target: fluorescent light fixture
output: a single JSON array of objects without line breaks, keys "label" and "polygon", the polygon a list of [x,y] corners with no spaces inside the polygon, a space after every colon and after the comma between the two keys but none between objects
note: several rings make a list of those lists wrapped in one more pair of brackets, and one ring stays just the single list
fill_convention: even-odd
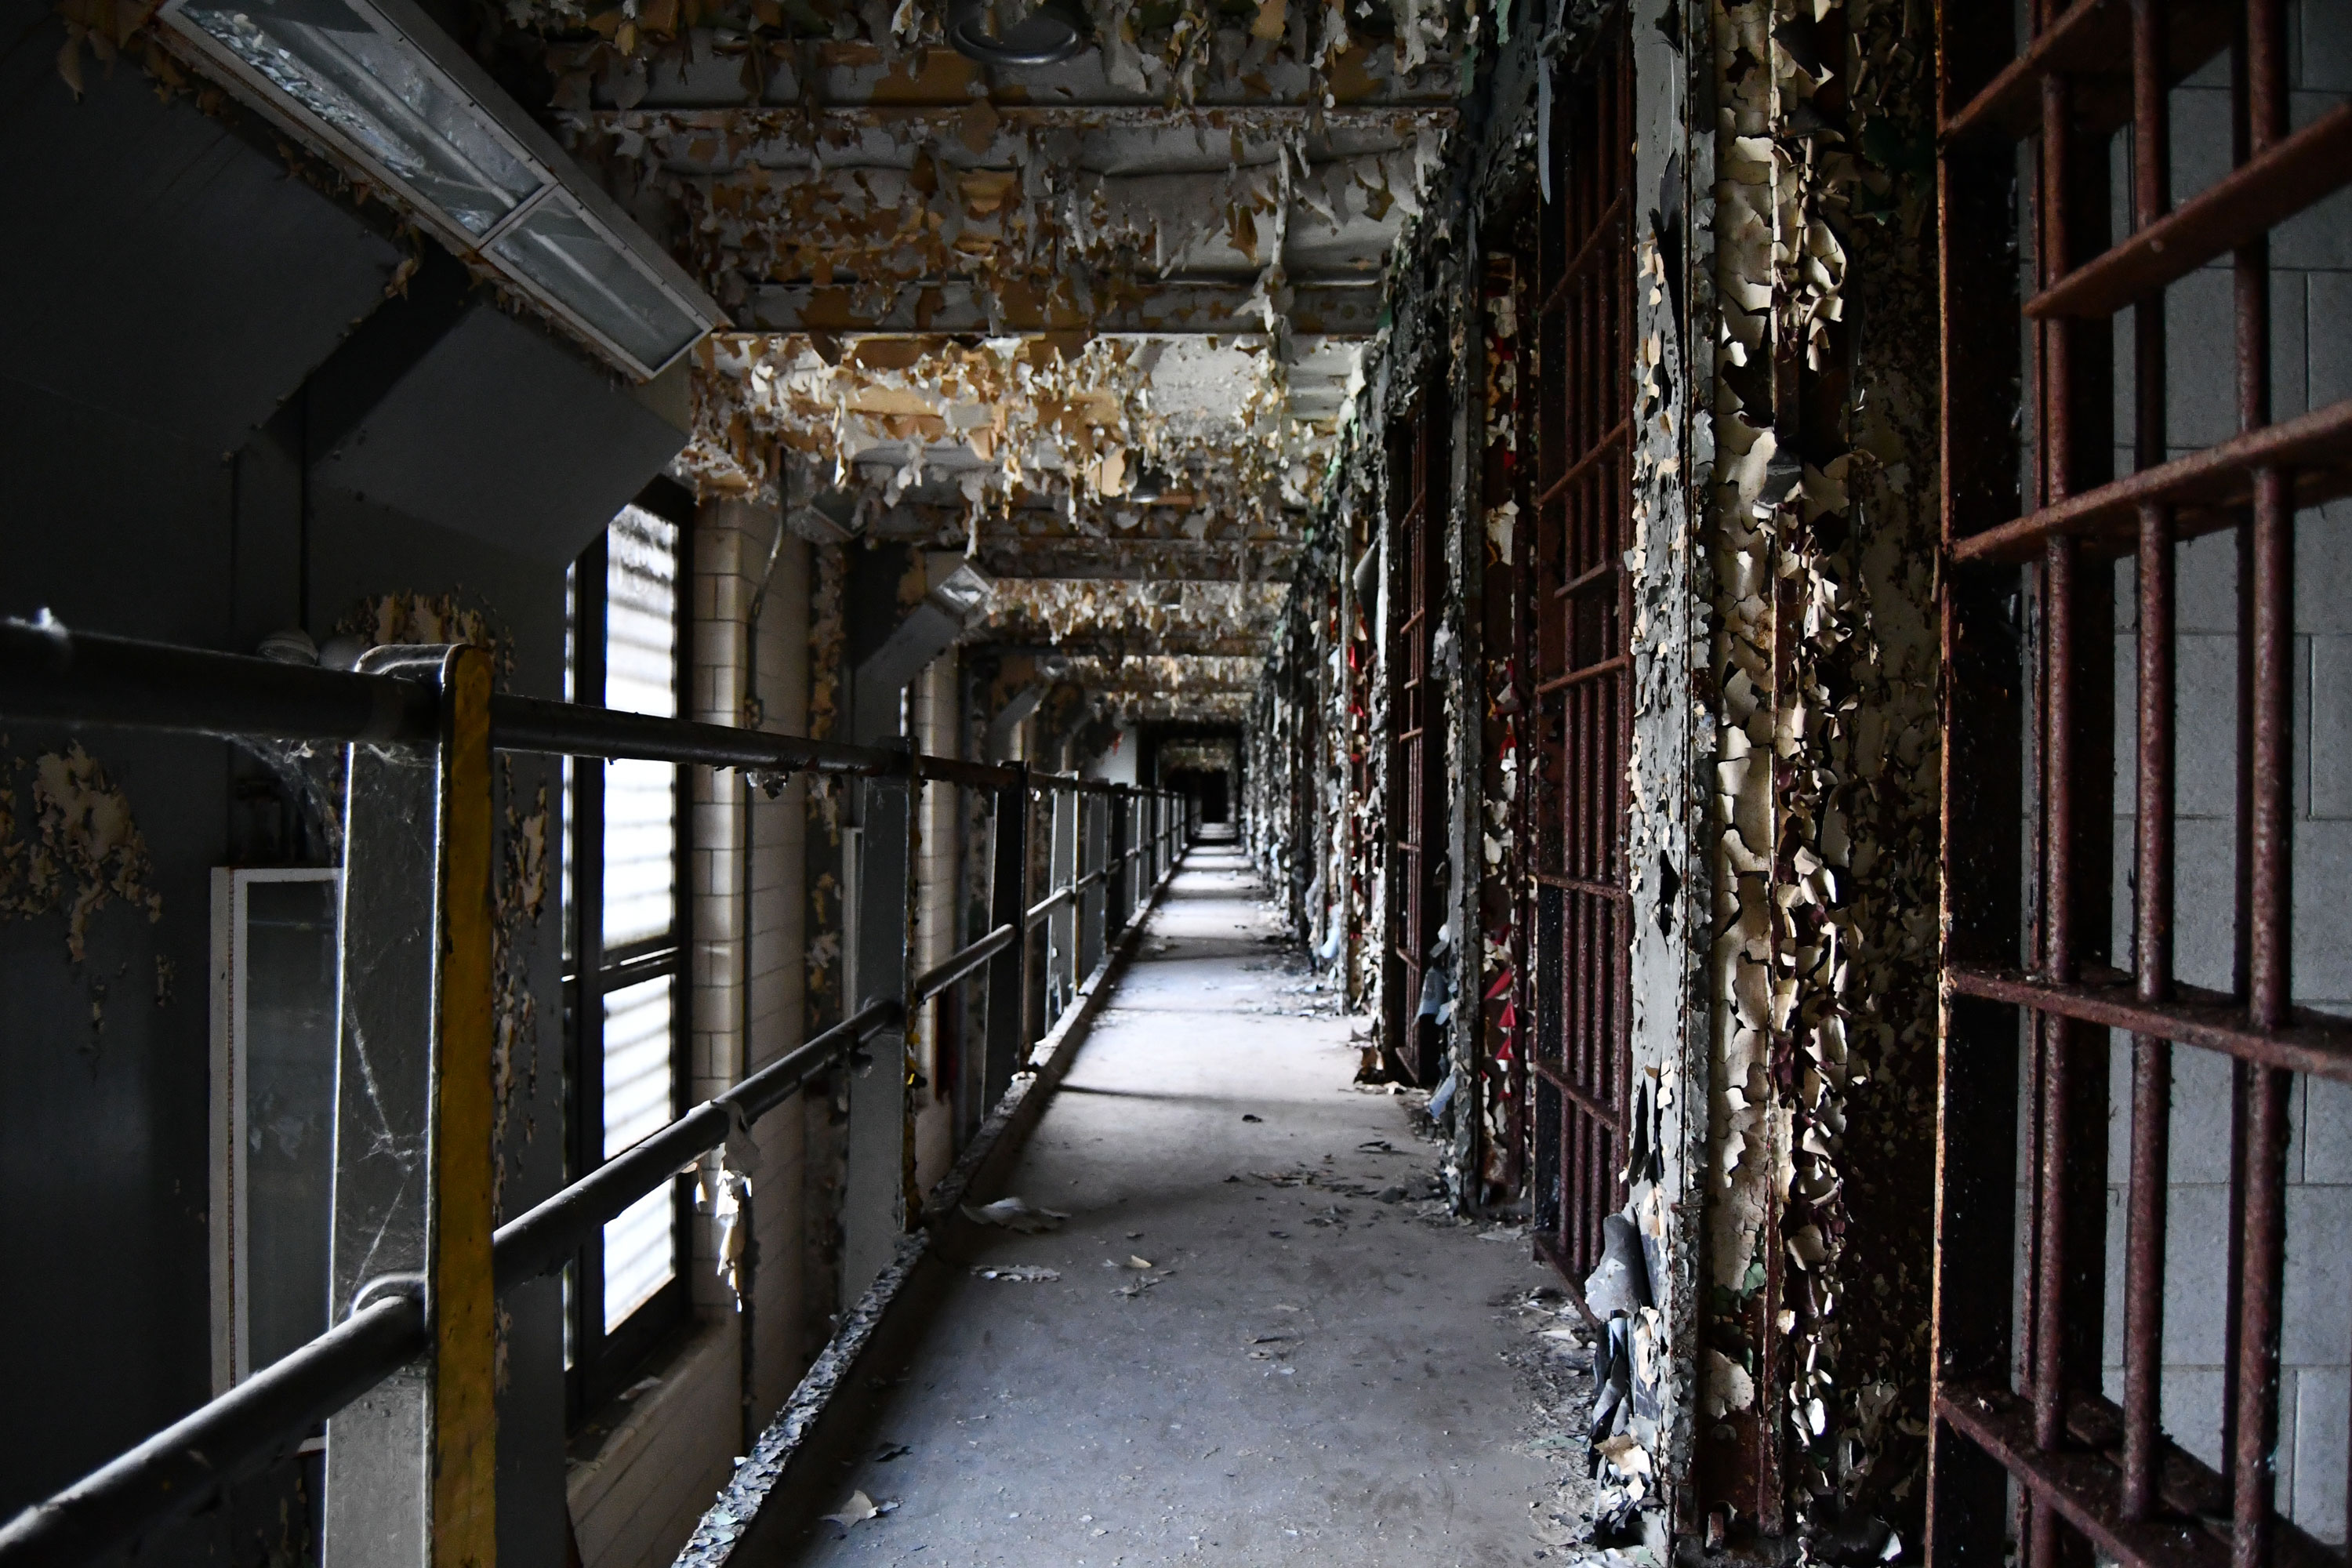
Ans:
[{"label": "fluorescent light fixture", "polygon": [[351,163],[435,228],[458,253],[477,255],[524,292],[573,325],[639,379],[656,375],[723,318],[716,306],[690,278],[564,156],[551,138],[409,0],[168,0],[162,18],[259,109],[313,145]]},{"label": "fluorescent light fixture", "polygon": [[984,606],[992,595],[993,584],[989,577],[967,562],[959,564],[930,590],[930,597],[941,602],[961,618],[966,620]]}]

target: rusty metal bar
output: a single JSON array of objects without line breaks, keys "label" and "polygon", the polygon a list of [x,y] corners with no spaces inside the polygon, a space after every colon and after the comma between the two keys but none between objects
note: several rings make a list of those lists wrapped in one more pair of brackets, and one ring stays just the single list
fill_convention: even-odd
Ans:
[{"label": "rusty metal bar", "polygon": [[[2168,1205],[2168,1145],[2171,1081],[2170,1045],[2159,1035],[2134,1036],[2126,1268],[2122,1516],[2144,1521],[2154,1505],[2160,1419],[2164,1267]],[[2172,521],[2169,508],[2152,502],[2140,508],[2137,570],[2136,867],[2135,953],[2137,1000],[2159,1005],[2168,998],[2172,963],[2174,603]],[[2170,119],[2162,68],[2166,13],[2158,0],[2133,0],[2133,205],[2137,243],[2159,230],[2170,204]],[[2142,470],[2163,464],[2166,446],[2167,339],[2161,283],[2141,290],[2134,304],[2136,466]]]},{"label": "rusty metal bar", "polygon": [[2259,426],[2224,442],[2069,498],[1955,542],[1955,563],[1967,565],[2030,560],[2051,535],[2067,535],[2117,554],[2129,548],[2140,507],[2153,502],[2177,508],[2178,536],[2184,539],[2235,526],[2253,500],[2254,475],[2264,467],[2292,471],[2291,507],[2301,510],[2352,492],[2352,398],[2277,424]]},{"label": "rusty metal bar", "polygon": [[[2289,674],[2291,653],[2291,504],[2287,483],[2274,461],[2252,469],[2252,512],[2242,531],[2242,604],[2249,613],[2239,649],[2248,721],[2247,788],[2241,799],[2246,856],[2246,992],[2250,1024],[2267,1032],[2280,1026],[2290,1003],[2287,951]],[[2231,1365],[2231,1562],[2234,1568],[2264,1568],[2270,1562],[2274,1513],[2284,1233],[2284,1163],[2291,1077],[2259,1067],[2244,1076],[2232,1208],[2239,1234]],[[2232,59],[2235,162],[2242,170],[2279,144],[2286,123],[2285,45],[2280,0],[2248,0]],[[2233,265],[2241,426],[2249,433],[2271,423],[2270,257],[2266,232],[2237,247]]]},{"label": "rusty metal bar", "polygon": [[[2294,516],[2298,508],[2352,491],[2352,403],[2272,422],[2269,230],[2352,180],[2352,108],[2288,134],[2283,0],[2035,0],[2031,40],[2005,67],[1971,53],[1965,100],[1954,91],[1952,16],[1941,18],[1946,184],[1962,139],[2036,138],[2032,213],[2034,500],[2021,517],[1955,531],[1953,561],[1959,573],[2041,562],[2039,921],[2030,972],[1985,949],[1946,956],[1946,1073],[1964,1009],[1995,1002],[2022,1008],[2034,1040],[2026,1267],[2029,1387],[2016,1396],[1994,1384],[1979,1350],[1974,1383],[1961,1383],[1938,1352],[1937,1428],[1998,1460],[2019,1483],[2029,1568],[2061,1568],[2088,1544],[2126,1563],[2266,1567],[2318,1561],[2318,1549],[2276,1512],[2286,1173],[2294,1073],[2352,1081],[2352,1026],[2292,1006],[2292,709]],[[2178,543],[2225,528],[2240,537],[2238,964],[2230,995],[2175,984],[2172,975]],[[2234,1072],[2221,1474],[2197,1466],[2163,1435],[2160,1415],[2171,1053],[2177,1044],[2228,1055]],[[2129,973],[2100,963],[2098,752],[2112,730],[2101,707],[2104,596],[2087,564],[2129,552],[2137,564],[2135,900]],[[2072,1191],[2103,1155],[2083,1110],[2106,1027],[2134,1033],[2121,1407],[2085,1393],[2100,1292],[2084,1275],[2095,1230]],[[2233,249],[2240,434],[2203,452],[2167,460],[2164,286]],[[2231,174],[2172,211],[2167,93],[2184,73],[2226,47],[2231,51],[2236,142]],[[2103,344],[2077,325],[2100,322],[2133,306],[2135,473],[2101,484]],[[2105,132],[2128,122],[2133,130],[2133,235],[2112,245],[2093,238],[2107,205],[2090,160]],[[1948,1559],[1947,1489],[1982,1485],[1937,1449],[1929,1504],[1931,1556]],[[2128,98],[2113,66],[2129,28]],[[1938,1264],[1958,1239],[1938,1214]],[[1947,272],[1946,363],[1956,346]],[[1938,1168],[1953,1161],[1948,1124]]]},{"label": "rusty metal bar", "polygon": [[2277,1030],[2263,1031],[2250,1023],[2242,1003],[2220,993],[2176,984],[2172,999],[2160,1005],[2136,1001],[2130,977],[2104,972],[2070,985],[2054,985],[2043,976],[2017,970],[1954,963],[1947,969],[1947,982],[1954,994],[2018,1005],[2099,1026],[2148,1035],[2232,1057],[2246,1063],[2352,1083],[2352,1023],[2297,1008]]},{"label": "rusty metal bar", "polygon": [[2352,105],[2339,105],[2224,177],[2165,218],[2067,275],[2025,303],[2025,314],[2036,318],[2097,318],[2112,315],[2254,239],[2352,180]]},{"label": "rusty metal bar", "polygon": [[1522,828],[1530,845],[1525,1010],[1535,1046],[1529,1075],[1554,1097],[1543,1112],[1553,1152],[1538,1164],[1538,1252],[1573,1283],[1597,1260],[1602,1217],[1622,1204],[1628,934],[1622,848],[1630,694],[1624,679],[1627,579],[1622,563],[1629,502],[1624,449],[1631,435],[1627,375],[1632,255],[1622,218],[1630,210],[1631,47],[1622,34],[1603,43],[1563,94],[1552,145],[1579,154],[1564,159],[1559,202],[1542,212],[1537,263],[1538,335],[1534,568],[1526,590],[1528,690],[1534,700],[1523,740],[1530,787]]},{"label": "rusty metal bar", "polygon": [[[2093,83],[2113,72],[2115,60],[2128,55],[2128,8],[2121,0],[2076,0],[2063,8],[2035,5],[2038,19],[2030,46],[1943,123],[1947,146],[2000,135],[2021,142],[2036,132],[2036,87],[2052,74],[2078,74]],[[2229,0],[2172,0],[2174,18],[2164,58],[2166,84],[2174,84],[2228,46],[2232,10]],[[2128,93],[2099,94],[2084,108],[2084,129],[2104,132],[2127,121],[2130,107]]]}]

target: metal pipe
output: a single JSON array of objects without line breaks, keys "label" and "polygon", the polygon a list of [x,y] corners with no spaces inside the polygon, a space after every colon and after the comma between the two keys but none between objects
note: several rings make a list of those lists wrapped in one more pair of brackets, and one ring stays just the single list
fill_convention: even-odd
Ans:
[{"label": "metal pipe", "polygon": [[[2149,1518],[2157,1505],[2172,1062],[2170,1043],[2159,1035],[2134,1036],[2126,1258],[2122,1516],[2134,1521]],[[2136,876],[2135,962],[2138,999],[2155,1005],[2169,1000],[2172,962],[2174,609],[2173,530],[2170,508],[2152,503],[2140,509],[2137,567]],[[2165,69],[2168,12],[2157,0],[2132,0],[2133,92],[2132,163],[2134,229],[2144,234],[2163,219],[2170,205],[2169,114]],[[2144,471],[2167,460],[2167,339],[2163,296],[2159,289],[2134,302],[2135,465]]]},{"label": "metal pipe", "polygon": [[1057,908],[1076,896],[1076,888],[1065,887],[1055,891],[1026,911],[1024,918],[1024,930],[1034,928]]},{"label": "metal pipe", "polygon": [[688,764],[876,776],[907,776],[909,765],[907,752],[891,749],[866,747],[526,697],[501,695],[491,700],[493,745],[504,751],[614,759],[637,759]]},{"label": "metal pipe", "polygon": [[913,986],[916,1002],[927,1001],[945,991],[1012,944],[1020,934],[1017,926],[1007,921],[917,976]]},{"label": "metal pipe", "polygon": [[[2168,1134],[2172,1083],[2171,1044],[2160,1035],[2134,1036],[2126,1267],[2123,1516],[2146,1520],[2155,1509],[2158,1463],[2165,1254],[2168,1208]],[[2143,511],[2138,566],[2137,867],[2136,958],[2137,994],[2144,1003],[2159,1004],[2170,998],[2172,961],[2174,596],[2172,533],[2167,509],[2153,506]]]},{"label": "metal pipe", "polygon": [[7,1568],[81,1568],[192,1512],[222,1483],[280,1457],[317,1425],[428,1348],[424,1307],[415,1295],[386,1295],[375,1300],[328,1331],[50,1498],[26,1509],[0,1529],[0,1564]]},{"label": "metal pipe", "polygon": [[[437,704],[427,683],[287,664],[253,657],[70,630],[56,621],[0,618],[0,716],[16,720],[123,727],[241,738],[340,742],[430,742],[437,734]],[[492,743],[511,752],[875,776],[906,776],[911,768],[906,752],[513,695],[491,698]],[[1015,775],[1010,769],[924,756],[911,764],[919,775],[986,788],[1010,784]],[[1112,794],[1130,787],[1072,779],[1062,786]]]},{"label": "metal pipe", "polygon": [[898,1015],[899,1005],[894,999],[880,999],[691,1110],[498,1230],[493,1240],[496,1288],[502,1290],[560,1269],[597,1228],[693,1160],[724,1142],[739,1120],[747,1126],[780,1104]]},{"label": "metal pipe", "polygon": [[2269,1568],[2277,1522],[2274,1510],[2280,1405],[2280,1346],[2284,1328],[2283,1281],[2285,1243],[2285,1158],[2291,1132],[2292,1075],[2276,1069],[2251,1068],[2245,1118],[2242,1190],[2242,1294],[2236,1357],[2230,1568]]},{"label": "metal pipe", "polygon": [[389,742],[433,741],[438,734],[438,700],[433,686],[417,681],[278,663],[271,660],[72,631],[45,615],[39,620],[0,619],[0,714],[13,720],[100,724],[248,739]]}]

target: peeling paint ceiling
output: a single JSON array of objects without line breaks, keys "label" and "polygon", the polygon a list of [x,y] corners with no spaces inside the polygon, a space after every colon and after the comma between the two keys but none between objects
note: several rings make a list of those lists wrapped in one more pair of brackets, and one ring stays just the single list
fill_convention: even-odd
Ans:
[{"label": "peeling paint ceiling", "polygon": [[1068,655],[1072,679],[1122,717],[1239,719],[1379,321],[1387,264],[1442,163],[1454,120],[1463,21],[1439,0],[1235,0],[1218,5],[1096,0],[1096,45],[1064,64],[1019,71],[984,67],[943,46],[940,7],[828,0],[698,5],[692,0],[507,0],[501,52],[548,88],[556,134],[727,307],[736,328],[706,342],[696,369],[697,437],[678,467],[704,490],[800,499],[823,491],[844,530],[964,551],[997,586],[966,640]]}]

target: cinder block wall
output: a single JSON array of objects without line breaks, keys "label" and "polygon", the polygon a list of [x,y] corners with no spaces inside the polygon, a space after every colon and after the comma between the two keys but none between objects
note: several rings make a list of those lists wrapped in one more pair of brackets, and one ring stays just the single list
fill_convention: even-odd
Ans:
[{"label": "cinder block wall", "polygon": [[[2310,1078],[2297,1079],[2290,1149],[2277,1507],[2323,1541],[2345,1540],[2347,1431],[2352,1431],[2352,1087]],[[2296,519],[2293,861],[2295,1003],[2352,1015],[2352,927],[2334,911],[2352,867],[2352,503],[2337,502]],[[2177,557],[2176,978],[2189,984],[2230,990],[2234,959],[2238,586],[2236,535],[2223,532],[2179,545]],[[2230,1062],[2215,1053],[2176,1047],[2170,1138],[2162,1422],[2188,1451],[2218,1467],[2222,1427],[2232,1089]],[[2273,418],[2281,422],[2352,396],[2352,193],[2342,193],[2283,226],[2272,242]],[[2178,458],[2238,434],[2231,261],[2223,257],[2167,291],[2169,454]],[[2128,559],[2116,565],[2117,763],[2114,801],[2114,952],[2132,952],[2137,575]],[[2119,1032],[2111,1038],[2105,1354],[2107,1395],[2121,1400],[2132,1037]],[[2288,68],[2295,128],[2352,96],[2352,10],[2323,0],[2304,0],[2291,26]],[[2172,92],[2174,202],[2186,200],[2226,173],[2231,156],[2227,58],[2216,60]],[[2131,321],[2117,320],[2116,472],[2132,469]],[[2118,204],[2128,202],[2128,137],[2112,146]],[[2128,229],[2128,207],[2118,205],[2116,232]]]}]

